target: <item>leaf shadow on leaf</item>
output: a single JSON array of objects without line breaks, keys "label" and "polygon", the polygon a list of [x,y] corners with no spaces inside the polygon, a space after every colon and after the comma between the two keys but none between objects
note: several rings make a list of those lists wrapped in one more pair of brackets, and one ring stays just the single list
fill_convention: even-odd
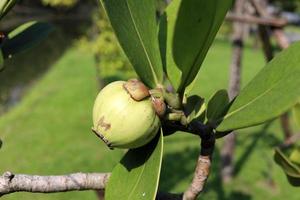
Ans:
[{"label": "leaf shadow on leaf", "polygon": [[120,162],[128,171],[130,171],[144,164],[150,157],[155,149],[155,145],[156,146],[159,139],[159,134],[157,134],[157,135],[151,142],[146,145],[139,148],[129,150],[125,155]]},{"label": "leaf shadow on leaf", "polygon": [[202,113],[198,113],[200,112],[204,102],[204,99],[197,95],[192,95],[187,98],[187,103],[185,107],[185,115],[192,119],[193,120],[198,120],[202,122],[205,120],[205,111]]},{"label": "leaf shadow on leaf", "polygon": [[2,147],[3,143],[1,139],[0,140],[0,150]]}]

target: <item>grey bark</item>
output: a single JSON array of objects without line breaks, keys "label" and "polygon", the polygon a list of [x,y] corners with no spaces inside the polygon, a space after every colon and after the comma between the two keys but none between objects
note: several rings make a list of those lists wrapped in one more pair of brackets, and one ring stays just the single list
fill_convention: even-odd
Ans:
[{"label": "grey bark", "polygon": [[203,191],[204,187],[209,175],[211,166],[211,157],[209,156],[204,156],[200,155],[198,159],[198,160],[193,180],[189,187],[185,192],[183,196],[183,200],[196,200],[197,196]]},{"label": "grey bark", "polygon": [[93,190],[103,190],[109,178],[110,174],[104,173],[76,173],[67,175],[57,176],[42,176],[32,175],[18,174],[14,174],[10,172],[5,172],[0,178],[0,196],[16,192],[46,193],[63,192],[70,191]]},{"label": "grey bark", "polygon": [[[271,31],[270,27],[259,25],[259,32],[261,39],[263,47],[263,49],[266,59],[267,62],[271,61],[274,57],[274,52],[270,39]],[[289,42],[281,27],[272,27],[272,32],[275,39],[280,48],[284,49],[289,47]],[[255,7],[257,12],[256,14],[261,17],[269,18],[273,16],[267,12],[267,6],[268,0],[252,0],[252,2]],[[284,134],[285,140],[288,140],[292,135],[292,129],[290,123],[289,116],[288,118],[288,113],[284,113],[280,118],[280,121],[282,129]]]}]

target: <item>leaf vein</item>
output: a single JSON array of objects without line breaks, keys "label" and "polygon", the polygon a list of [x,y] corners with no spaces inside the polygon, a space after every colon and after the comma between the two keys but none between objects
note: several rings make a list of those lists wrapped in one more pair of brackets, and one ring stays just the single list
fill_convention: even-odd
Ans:
[{"label": "leaf vein", "polygon": [[126,1],[126,5],[128,9],[130,16],[131,19],[134,27],[134,29],[141,43],[141,45],[145,53],[147,59],[149,63],[150,68],[153,75],[154,80],[157,85],[158,83],[158,82],[154,68],[150,58],[148,54],[149,54],[148,51],[147,51],[141,36],[138,30],[135,20],[134,20],[132,12],[130,7],[128,3],[128,1]]}]

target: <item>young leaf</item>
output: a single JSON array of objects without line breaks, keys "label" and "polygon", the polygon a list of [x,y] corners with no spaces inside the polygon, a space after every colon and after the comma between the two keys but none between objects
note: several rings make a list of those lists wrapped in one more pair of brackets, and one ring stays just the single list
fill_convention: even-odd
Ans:
[{"label": "young leaf", "polygon": [[0,21],[8,12],[18,1],[19,0],[1,0],[0,3]]},{"label": "young leaf", "polygon": [[228,94],[226,90],[219,90],[214,94],[208,103],[207,108],[207,118],[210,123],[214,123],[217,119],[222,118],[226,113],[227,109],[229,105],[229,98]]},{"label": "young leaf", "polygon": [[151,0],[145,0],[142,2],[139,0],[100,0],[110,20],[111,24],[122,47],[138,75],[145,84],[153,88],[157,86],[157,84],[162,83],[163,75],[163,70],[158,43],[156,18],[155,11],[155,1]]},{"label": "young leaf", "polygon": [[219,126],[216,130],[221,132],[226,131],[248,127],[260,124],[272,119],[280,115],[289,109],[299,101],[300,97],[300,86],[300,43],[293,43],[290,47],[279,54],[259,72],[256,76],[240,93],[233,102],[228,112]]},{"label": "young leaf", "polygon": [[53,26],[47,23],[37,22],[33,21],[35,22],[29,22],[22,25],[17,28],[8,34],[8,38],[3,41],[2,46],[1,46],[4,58],[6,58],[12,55],[16,54],[34,46],[35,45],[47,36],[53,30]]},{"label": "young leaf", "polygon": [[185,114],[187,117],[187,122],[189,123],[194,120],[196,120],[200,121],[204,123],[205,119],[206,110],[206,106],[204,102],[204,99],[199,96],[195,95],[194,95],[187,97],[187,101],[185,105],[184,106],[184,110]]},{"label": "young leaf", "polygon": [[105,199],[108,200],[126,199],[127,200],[154,200],[156,196],[160,174],[162,158],[163,150],[163,135],[161,130],[160,132],[154,140],[145,146],[137,149],[133,149],[128,151],[117,166],[114,169],[107,185],[105,193]]},{"label": "young leaf", "polygon": [[162,27],[161,28],[160,38],[163,38],[163,33],[167,34],[166,39],[167,40],[165,44],[161,43],[161,45],[166,45],[166,47],[161,47],[161,49],[166,49],[166,72],[170,80],[174,87],[179,93],[183,93],[184,89],[193,81],[197,73],[218,30],[224,18],[226,13],[232,4],[232,0],[212,0],[208,1],[204,0],[173,0],[166,10],[165,19],[160,25],[168,28]]},{"label": "young leaf", "polygon": [[292,111],[293,109],[293,115],[297,125],[298,125],[299,128],[300,126],[300,103],[298,103],[293,107]]},{"label": "young leaf", "polygon": [[296,186],[300,186],[300,168],[296,165],[289,161],[289,160],[282,150],[278,148],[276,148],[274,157],[275,161],[284,171],[291,185]]}]

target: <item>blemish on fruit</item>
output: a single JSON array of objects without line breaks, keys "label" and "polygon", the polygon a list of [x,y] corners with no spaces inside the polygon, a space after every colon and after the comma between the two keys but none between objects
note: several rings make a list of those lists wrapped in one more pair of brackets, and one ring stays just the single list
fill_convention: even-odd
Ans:
[{"label": "blemish on fruit", "polygon": [[98,124],[98,128],[99,126],[104,128],[105,130],[106,131],[110,129],[111,128],[111,124],[107,123],[104,122],[104,116],[103,116],[99,119]]}]

